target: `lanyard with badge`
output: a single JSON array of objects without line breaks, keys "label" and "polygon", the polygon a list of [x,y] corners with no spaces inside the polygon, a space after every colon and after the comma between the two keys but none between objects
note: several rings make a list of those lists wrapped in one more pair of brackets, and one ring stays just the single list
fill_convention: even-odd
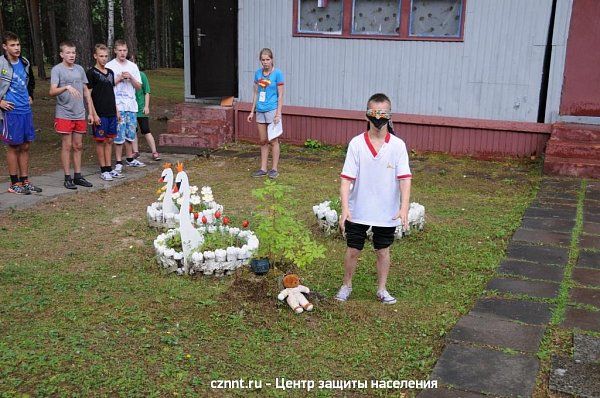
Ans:
[{"label": "lanyard with badge", "polygon": [[267,87],[271,84],[270,76],[270,72],[269,75],[265,77],[264,74],[262,78],[258,80],[259,92],[258,102],[265,102],[266,100],[266,91]]}]

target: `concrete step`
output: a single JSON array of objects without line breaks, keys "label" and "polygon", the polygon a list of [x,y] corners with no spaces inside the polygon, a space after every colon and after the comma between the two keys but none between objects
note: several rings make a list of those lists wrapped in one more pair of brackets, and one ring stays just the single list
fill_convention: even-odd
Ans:
[{"label": "concrete step", "polygon": [[544,165],[544,174],[590,178],[600,179],[600,159],[578,158],[568,158],[546,155]]},{"label": "concrete step", "polygon": [[596,125],[592,125],[568,123],[557,123],[553,125],[551,139],[562,140],[587,141],[593,141],[600,142],[600,126]]},{"label": "concrete step", "polygon": [[600,159],[600,140],[596,141],[568,140],[570,141],[558,140],[553,137],[547,142],[546,155],[548,156],[568,158],[589,159]]}]

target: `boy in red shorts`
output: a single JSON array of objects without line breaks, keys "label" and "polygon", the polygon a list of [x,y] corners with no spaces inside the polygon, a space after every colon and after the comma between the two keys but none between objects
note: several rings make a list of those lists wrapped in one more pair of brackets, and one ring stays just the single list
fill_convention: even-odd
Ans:
[{"label": "boy in red shorts", "polygon": [[42,189],[35,186],[28,180],[29,154],[30,143],[34,141],[35,137],[31,107],[34,85],[34,76],[29,61],[21,56],[21,46],[18,36],[11,32],[4,32],[2,39],[3,54],[0,58],[0,129],[3,141],[8,145],[7,154],[8,169],[11,181],[8,191],[12,193],[29,195],[33,192],[42,192]]},{"label": "boy in red shorts", "polygon": [[[84,178],[81,173],[81,165],[83,142],[83,136],[87,133],[86,114],[84,99],[87,103],[89,115],[88,122],[92,124],[95,111],[87,85],[88,81],[84,69],[79,65],[75,64],[76,52],[75,46],[72,42],[67,41],[60,43],[60,55],[63,61],[51,69],[51,83],[49,95],[56,98],[55,127],[56,131],[62,138],[61,160],[65,176],[63,185],[68,189],[77,189],[77,185],[85,187],[92,187],[91,183]],[[70,162],[72,152],[73,158],[74,178],[70,173]]]}]

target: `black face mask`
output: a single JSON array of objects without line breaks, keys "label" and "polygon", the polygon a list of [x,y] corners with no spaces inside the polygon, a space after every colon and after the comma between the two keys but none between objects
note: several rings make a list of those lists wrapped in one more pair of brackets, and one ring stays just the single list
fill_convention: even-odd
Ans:
[{"label": "black face mask", "polygon": [[379,130],[390,121],[386,118],[378,118],[371,116],[367,116],[368,120],[375,126],[375,128]]}]

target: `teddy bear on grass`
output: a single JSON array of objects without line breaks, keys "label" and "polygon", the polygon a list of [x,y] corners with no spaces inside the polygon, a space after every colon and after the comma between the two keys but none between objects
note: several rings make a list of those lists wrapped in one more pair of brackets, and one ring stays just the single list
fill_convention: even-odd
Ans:
[{"label": "teddy bear on grass", "polygon": [[288,305],[297,313],[302,313],[304,310],[309,311],[313,310],[313,306],[302,293],[309,293],[310,291],[308,287],[301,285],[298,275],[294,274],[288,274],[283,279],[283,284],[285,289],[280,292],[277,298],[282,301],[287,298]]}]

